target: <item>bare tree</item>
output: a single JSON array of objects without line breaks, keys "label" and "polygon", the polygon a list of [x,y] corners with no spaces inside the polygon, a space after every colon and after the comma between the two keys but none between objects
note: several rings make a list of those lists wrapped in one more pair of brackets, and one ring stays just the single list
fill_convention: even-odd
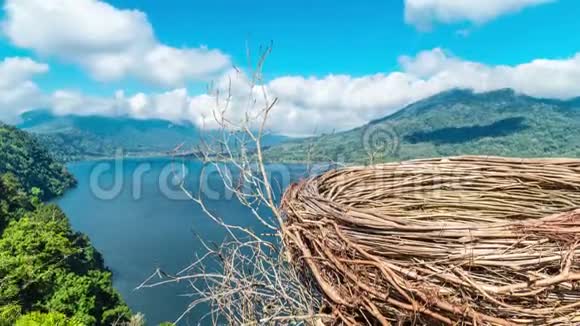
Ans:
[{"label": "bare tree", "polygon": [[[220,245],[209,244],[202,235],[197,235],[205,248],[198,248],[200,255],[193,263],[174,275],[158,270],[137,288],[154,287],[173,282],[188,282],[193,292],[193,300],[181,316],[176,317],[176,323],[185,318],[191,310],[202,305],[207,308],[207,313],[198,323],[247,325],[278,324],[319,324],[331,316],[322,313],[325,300],[297,261],[292,261],[285,247],[284,217],[278,209],[279,192],[264,159],[263,140],[268,133],[268,118],[279,100],[270,97],[262,75],[263,64],[271,51],[271,45],[261,49],[256,63],[252,63],[252,55],[248,49],[248,78],[239,68],[234,71],[245,82],[243,91],[231,78],[210,88],[208,92],[215,100],[211,121],[216,127],[194,152],[204,164],[202,175],[210,169],[218,173],[225,187],[251,214],[251,221],[243,219],[233,223],[211,211],[205,202],[202,184],[196,191],[190,190],[179,168],[174,172],[182,178],[180,188],[191,200],[201,207],[210,220],[220,225],[227,237]],[[260,226],[252,229],[251,224]]]}]

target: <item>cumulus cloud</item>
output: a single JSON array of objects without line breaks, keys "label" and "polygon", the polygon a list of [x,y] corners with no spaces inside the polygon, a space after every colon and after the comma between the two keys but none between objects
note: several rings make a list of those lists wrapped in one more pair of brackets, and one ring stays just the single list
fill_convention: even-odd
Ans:
[{"label": "cumulus cloud", "polygon": [[189,96],[186,88],[180,88],[171,91],[147,94],[143,93],[137,93],[132,95],[128,95],[123,91],[118,91],[111,97],[90,96],[77,91],[65,90],[59,90],[45,97],[47,106],[51,107],[53,112],[58,115],[80,115],[84,116],[93,115],[116,116],[129,116],[138,119],[146,119],[157,118],[177,122],[189,121],[196,122],[194,117],[202,113],[198,110],[188,110],[193,99],[204,97],[201,95],[194,97]]},{"label": "cumulus cloud", "polygon": [[205,47],[187,48],[177,48],[164,45],[156,39],[152,26],[143,12],[136,10],[120,10],[100,0],[6,0],[4,7],[6,16],[2,24],[2,31],[14,45],[35,51],[42,55],[54,57],[81,65],[97,80],[108,81],[131,77],[167,86],[183,85],[187,80],[204,80],[215,75],[230,65],[230,58],[218,50],[211,50]]},{"label": "cumulus cloud", "polygon": [[[455,88],[467,88],[482,92],[511,87],[518,92],[532,96],[565,99],[580,95],[580,53],[566,59],[555,60],[541,59],[514,66],[501,65],[492,66],[461,59],[441,49],[437,48],[411,56],[400,57],[401,71],[357,77],[345,75],[330,75],[323,78],[292,76],[276,78],[264,85],[251,85],[249,80],[242,72],[230,71],[215,83],[222,94],[227,93],[226,89],[231,89],[232,96],[229,109],[224,113],[231,121],[240,121],[246,118],[246,113],[257,114],[264,104],[261,91],[265,89],[270,99],[279,98],[278,104],[271,113],[268,126],[270,132],[294,136],[301,136],[349,129],[395,112],[406,105],[443,91]],[[185,88],[154,94],[141,93],[130,95],[119,92],[109,99],[83,98],[80,94],[76,96],[53,96],[53,107],[61,108],[60,113],[103,112],[110,114],[126,114],[139,118],[161,118],[177,122],[188,121],[200,127],[212,129],[218,126],[213,115],[217,111],[219,116],[225,102],[223,96],[221,102],[216,102],[216,98],[208,94],[190,95]]]},{"label": "cumulus cloud", "polygon": [[521,93],[538,97],[565,99],[579,96],[580,92],[577,86],[580,82],[580,52],[567,59],[552,60],[548,59],[537,59],[530,62],[513,66],[504,65],[490,66],[480,63],[462,60],[438,48],[430,51],[421,52],[415,57],[401,57],[400,62],[403,70],[437,89],[468,88],[480,92],[504,88],[511,88]]},{"label": "cumulus cloud", "polygon": [[501,15],[515,12],[527,7],[555,1],[556,0],[490,0],[480,1],[458,0],[405,0],[405,21],[413,25],[422,30],[430,29],[433,24],[437,22],[446,23],[453,23],[465,21],[469,21],[477,24],[481,24],[491,20]]},{"label": "cumulus cloud", "polygon": [[55,114],[60,115],[96,115],[111,116],[134,115],[126,110],[124,100],[124,93],[119,91],[112,97],[108,97],[90,96],[77,91],[65,90],[58,90],[50,95],[45,96],[46,100],[45,106],[50,107]]},{"label": "cumulus cloud", "polygon": [[[128,116],[142,119],[157,118],[178,122],[190,122],[201,128],[216,129],[215,112],[219,116],[223,114],[232,121],[240,121],[247,118],[247,113],[257,115],[264,104],[261,90],[265,90],[270,99],[279,98],[278,104],[271,113],[268,126],[270,132],[295,136],[302,136],[317,133],[346,130],[395,112],[406,105],[443,91],[455,88],[468,88],[480,92],[504,88],[512,88],[518,92],[537,97],[567,99],[580,95],[580,53],[565,59],[540,59],[514,66],[502,65],[492,66],[459,58],[439,48],[435,48],[415,55],[399,57],[400,71],[356,77],[345,75],[331,75],[321,78],[297,76],[287,76],[274,79],[263,85],[252,85],[244,73],[230,70],[215,82],[222,95],[221,102],[209,94],[191,94],[184,88],[177,88],[166,92],[126,94],[120,90],[110,97],[91,96],[70,90],[60,90],[50,94],[43,93],[33,81],[34,77],[47,72],[50,67],[27,58],[7,58],[0,62],[0,119],[12,122],[24,111],[42,107],[50,107],[57,114]],[[231,90],[230,106],[224,114],[221,110],[224,106],[227,89]]]},{"label": "cumulus cloud", "polygon": [[272,115],[271,127],[277,132],[299,135],[349,129],[393,113],[407,105],[446,90],[457,88],[465,88],[480,92],[490,91],[505,88],[511,88],[520,93],[537,97],[561,99],[569,99],[580,95],[580,53],[569,58],[556,60],[540,59],[514,66],[502,65],[493,66],[461,59],[441,49],[437,48],[432,50],[420,52],[414,57],[404,56],[399,59],[401,71],[360,77],[353,77],[345,75],[333,75],[322,78],[286,77],[273,80],[267,86],[270,95],[280,98],[280,105]]},{"label": "cumulus cloud", "polygon": [[10,123],[16,122],[20,114],[28,110],[36,108],[45,103],[45,98],[38,86],[31,79],[36,75],[46,73],[49,69],[48,65],[34,61],[29,58],[13,57],[0,60],[0,120]]}]

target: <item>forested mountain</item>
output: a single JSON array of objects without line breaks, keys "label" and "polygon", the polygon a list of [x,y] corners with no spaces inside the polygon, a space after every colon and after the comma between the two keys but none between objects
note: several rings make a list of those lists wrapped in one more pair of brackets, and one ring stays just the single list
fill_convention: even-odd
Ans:
[{"label": "forested mountain", "polygon": [[111,273],[104,267],[102,256],[92,247],[86,235],[73,232],[66,217],[57,206],[43,204],[40,195],[46,198],[61,194],[75,181],[62,165],[54,162],[46,150],[24,132],[2,124],[0,130],[0,288],[0,326],[17,325],[110,325],[114,323],[123,324],[131,318],[131,312],[113,287]]},{"label": "forested mountain", "polygon": [[[123,155],[134,156],[165,155],[178,146],[184,151],[193,151],[202,140],[209,142],[222,135],[215,131],[203,131],[189,123],[178,124],[163,120],[153,119],[142,120],[125,117],[81,116],[70,115],[60,116],[55,115],[46,110],[38,110],[24,113],[19,128],[34,134],[53,155],[58,161],[70,161],[99,158],[115,157],[117,150],[122,150]],[[274,135],[267,135],[263,140],[263,145],[267,146],[277,144],[286,139],[286,137]]]},{"label": "forested mountain", "polygon": [[107,157],[114,157],[116,149],[122,149],[126,155],[144,155],[162,153],[169,151],[178,145],[183,144],[187,146],[197,143],[200,138],[199,130],[195,126],[188,124],[181,125],[162,120],[139,120],[126,117],[80,116],[71,115],[57,116],[45,110],[26,112],[22,116],[22,122],[17,126],[26,131],[36,134],[48,149],[61,161]]},{"label": "forested mountain", "polygon": [[[509,89],[477,94],[467,90],[451,90],[410,105],[394,114],[348,131],[301,139],[290,140],[274,135],[267,136],[264,140],[266,158],[271,161],[338,161],[354,163],[378,162],[427,157],[469,154],[480,154],[529,157],[548,156],[580,156],[580,99],[561,101],[535,98],[518,94]],[[196,147],[201,137],[212,140],[216,135],[198,130],[195,126],[187,124],[181,125],[162,120],[139,120],[123,117],[75,116],[56,116],[47,111],[40,110],[25,113],[19,128],[35,133],[43,144],[61,161],[111,157],[119,147],[128,155],[163,155],[182,143],[185,149]]]},{"label": "forested mountain", "polygon": [[0,174],[9,173],[15,176],[25,189],[30,190],[35,187],[41,191],[39,195],[41,199],[49,199],[53,197],[61,195],[65,190],[75,184],[74,178],[68,173],[63,165],[55,161],[49,153],[40,143],[36,138],[14,127],[0,123]]},{"label": "forested mountain", "polygon": [[580,100],[561,101],[535,98],[518,94],[511,90],[502,90],[478,94],[468,90],[453,90],[431,97],[408,106],[394,114],[349,131],[292,141],[270,148],[265,154],[268,159],[278,161],[334,161],[362,163],[401,160],[417,158],[472,154],[529,157],[561,156],[580,157]]}]

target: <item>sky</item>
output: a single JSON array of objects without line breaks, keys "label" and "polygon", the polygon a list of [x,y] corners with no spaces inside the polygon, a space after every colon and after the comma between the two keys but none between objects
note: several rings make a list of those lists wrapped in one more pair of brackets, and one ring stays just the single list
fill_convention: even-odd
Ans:
[{"label": "sky", "polygon": [[[274,133],[299,136],[349,129],[392,113],[413,102],[452,88],[469,88],[479,92],[509,87],[531,96],[564,99],[580,96],[580,3],[576,0],[362,0],[358,1],[314,0],[277,1],[255,0],[242,1],[230,0],[4,0],[0,12],[0,120],[15,124],[22,112],[43,108],[58,114],[129,116],[137,118],[160,118],[176,122],[190,122],[202,128],[217,128],[214,111],[222,112],[224,102],[207,93],[207,85],[233,95],[226,113],[231,120],[243,120],[246,112],[257,109],[249,106],[248,96],[262,91],[279,100],[269,116],[268,127]],[[273,49],[264,64],[258,84],[251,83],[250,78],[261,49],[270,45]],[[256,107],[264,105],[257,95]]]}]

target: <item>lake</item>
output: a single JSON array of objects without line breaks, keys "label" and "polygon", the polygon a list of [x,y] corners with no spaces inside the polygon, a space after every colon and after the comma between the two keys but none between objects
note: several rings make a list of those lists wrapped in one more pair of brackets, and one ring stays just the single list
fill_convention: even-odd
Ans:
[{"label": "lake", "polygon": [[[165,321],[174,321],[186,308],[192,298],[186,296],[191,292],[184,283],[134,291],[134,289],[158,268],[169,273],[175,273],[195,260],[196,254],[200,255],[205,252],[193,232],[202,235],[204,239],[221,243],[225,237],[223,230],[207,217],[198,205],[190,200],[177,186],[176,172],[182,173],[184,164],[187,174],[185,184],[195,192],[202,187],[208,208],[228,221],[252,226],[253,221],[247,208],[240,204],[231,193],[225,190],[215,169],[201,174],[203,164],[198,161],[173,161],[168,158],[154,158],[80,162],[70,164],[68,168],[78,180],[78,185],[56,201],[67,215],[73,228],[88,235],[94,245],[102,254],[106,264],[114,274],[114,284],[133,311],[144,313],[149,326]],[[268,168],[276,182],[278,193],[292,181],[304,176],[306,168],[300,165],[273,165]],[[190,313],[186,320],[195,321],[206,312],[201,308]]]}]

